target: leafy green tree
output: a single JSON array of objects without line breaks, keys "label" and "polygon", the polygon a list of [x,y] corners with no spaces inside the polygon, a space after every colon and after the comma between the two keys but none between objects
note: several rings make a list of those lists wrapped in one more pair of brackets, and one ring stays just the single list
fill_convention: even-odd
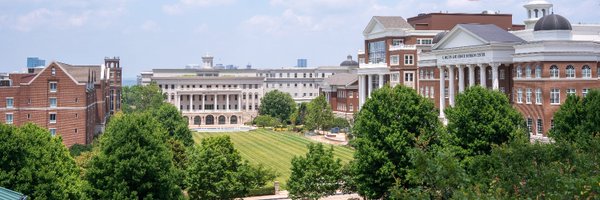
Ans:
[{"label": "leafy green tree", "polygon": [[290,115],[295,112],[296,106],[295,102],[289,93],[285,93],[278,90],[272,90],[274,91],[267,92],[261,100],[261,104],[259,112],[260,115],[268,115],[279,119],[282,123],[290,120]]},{"label": "leafy green tree", "polygon": [[308,146],[308,152],[305,157],[294,157],[292,160],[291,175],[288,181],[289,196],[293,199],[316,199],[335,194],[337,189],[341,188],[342,172],[341,159],[334,159],[332,145],[327,151],[321,143],[310,143]]},{"label": "leafy green tree", "polygon": [[354,183],[359,194],[371,199],[388,198],[390,189],[395,185],[406,188],[409,184],[406,180],[407,171],[414,168],[409,157],[407,155],[419,139],[428,146],[438,143],[437,136],[441,129],[441,124],[438,119],[438,115],[432,101],[417,94],[415,90],[404,86],[397,86],[393,88],[386,86],[373,92],[370,97],[365,103],[357,115],[353,129],[354,139],[350,142],[356,149],[352,166],[354,177]]},{"label": "leafy green tree", "polygon": [[169,136],[182,142],[186,146],[190,146],[194,144],[191,131],[188,127],[188,121],[184,118],[176,107],[171,104],[166,103],[162,103],[160,106],[154,109],[151,109],[152,116],[154,116],[163,126],[167,131]]},{"label": "leafy green tree", "polygon": [[600,90],[591,90],[584,99],[574,95],[569,95],[565,102],[554,115],[554,127],[550,132],[550,136],[558,140],[573,141],[581,143],[586,143],[593,137],[600,134],[600,115],[598,111],[600,110]]},{"label": "leafy green tree", "polygon": [[304,102],[301,102],[295,112],[290,117],[291,122],[296,125],[303,124],[305,123],[305,118],[307,114],[308,110],[308,103]]},{"label": "leafy green tree", "polygon": [[86,197],[83,192],[83,183],[79,178],[79,170],[66,147],[62,143],[61,137],[52,137],[47,130],[32,124],[26,124],[19,128],[3,124],[0,124],[0,186],[25,194],[33,199],[85,199]]},{"label": "leafy green tree", "polygon": [[331,124],[327,125],[328,128],[338,127],[338,128],[342,129],[350,127],[348,120],[342,117],[336,117],[332,120]]},{"label": "leafy green tree", "polygon": [[262,127],[275,127],[281,125],[281,123],[278,118],[276,118],[266,115],[260,115],[254,119],[254,122],[257,126]]},{"label": "leafy green tree", "polygon": [[177,184],[177,172],[173,162],[173,155],[167,144],[167,132],[155,118],[146,112],[138,114],[117,115],[112,118],[105,132],[101,138],[98,155],[94,156],[90,162],[85,176],[91,187],[90,194],[93,199],[182,199],[182,193]]},{"label": "leafy green tree", "polygon": [[469,88],[464,92],[457,95],[456,103],[454,107],[449,107],[445,111],[448,121],[448,130],[450,137],[450,143],[460,148],[460,156],[471,156],[483,154],[489,154],[494,144],[501,144],[509,141],[513,136],[522,135],[526,135],[525,121],[523,119],[521,114],[514,108],[510,104],[507,97],[501,92],[476,86]]},{"label": "leafy green tree", "polygon": [[305,125],[307,129],[312,130],[322,130],[326,125],[330,124],[334,117],[331,108],[329,104],[323,95],[320,96],[312,100],[308,105],[308,111],[305,118]]},{"label": "leafy green tree", "polygon": [[137,85],[131,86],[127,86],[122,88],[122,109],[124,113],[130,113],[139,111],[143,112],[148,110],[152,108],[156,108],[160,107],[166,98],[166,94],[163,94],[161,90],[154,82],[150,84],[145,86]]},{"label": "leafy green tree", "polygon": [[267,170],[261,166],[257,167],[253,167],[242,161],[241,157],[228,136],[217,136],[203,139],[200,145],[194,147],[191,153],[189,165],[187,171],[188,192],[190,199],[231,199],[243,197],[252,189],[264,186],[266,182],[275,179],[275,174],[271,171]]}]

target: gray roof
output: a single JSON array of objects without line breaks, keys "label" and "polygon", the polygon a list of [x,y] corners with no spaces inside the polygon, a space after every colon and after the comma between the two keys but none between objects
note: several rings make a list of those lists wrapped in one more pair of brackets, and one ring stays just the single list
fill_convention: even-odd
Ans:
[{"label": "gray roof", "polygon": [[98,83],[101,79],[101,66],[99,65],[72,65],[60,62],[55,62],[58,64],[66,70],[66,72],[70,74],[74,79],[80,83],[86,83],[93,72],[95,79],[94,83]]},{"label": "gray roof", "polygon": [[5,200],[22,200],[27,199],[27,196],[24,195],[18,192],[13,191],[2,187],[0,187],[0,199]]},{"label": "gray roof", "polygon": [[543,17],[539,19],[536,23],[534,27],[534,31],[549,30],[572,30],[572,28],[571,24],[567,19],[560,15],[555,14],[551,14]]},{"label": "gray roof", "polygon": [[515,42],[525,42],[524,40],[493,24],[460,24],[457,26],[460,26],[481,38],[485,40],[489,43]]},{"label": "gray roof", "polygon": [[330,85],[344,85],[344,86],[352,83],[358,80],[358,76],[357,74],[345,73],[339,73],[337,74],[336,74],[327,78],[325,78],[324,82]]},{"label": "gray roof", "polygon": [[399,16],[375,16],[372,18],[374,18],[384,26],[384,28],[388,29],[401,28],[407,28],[412,29],[413,27],[403,18]]}]

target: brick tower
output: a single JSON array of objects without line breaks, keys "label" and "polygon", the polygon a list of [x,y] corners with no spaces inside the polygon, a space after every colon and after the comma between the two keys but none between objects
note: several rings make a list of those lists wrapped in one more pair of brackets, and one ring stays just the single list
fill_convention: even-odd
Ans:
[{"label": "brick tower", "polygon": [[109,90],[109,110],[111,114],[120,111],[121,107],[121,102],[122,80],[122,69],[120,66],[120,61],[119,57],[105,57],[105,65],[109,70],[108,78]]}]

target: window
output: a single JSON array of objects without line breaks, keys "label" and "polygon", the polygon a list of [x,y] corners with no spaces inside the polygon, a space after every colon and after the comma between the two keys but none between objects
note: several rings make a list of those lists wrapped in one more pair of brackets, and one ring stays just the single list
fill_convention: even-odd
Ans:
[{"label": "window", "polygon": [[523,89],[519,88],[517,90],[517,103],[522,103],[522,90]]},{"label": "window", "polygon": [[526,79],[527,78],[531,78],[531,67],[529,66],[527,66],[525,70]]},{"label": "window", "polygon": [[54,76],[56,75],[56,71],[55,67],[52,67],[51,70],[51,75]]},{"label": "window", "polygon": [[537,134],[540,135],[542,134],[543,130],[543,120],[538,118],[537,121],[537,125],[536,130],[537,128]]},{"label": "window", "polygon": [[392,80],[394,82],[398,82],[399,80],[399,74],[397,73],[393,73],[395,74],[391,74]]},{"label": "window", "polygon": [[552,90],[551,88],[550,99],[550,103],[553,104],[560,104],[560,89],[553,88]]},{"label": "window", "polygon": [[6,100],[6,108],[13,108],[14,106],[14,99],[11,97],[7,97]]},{"label": "window", "polygon": [[408,54],[404,55],[404,65],[414,65],[414,55],[412,54]]},{"label": "window", "polygon": [[13,124],[13,114],[11,113],[7,113],[6,116],[6,124]]},{"label": "window", "polygon": [[550,74],[551,78],[559,78],[559,70],[557,66],[556,65],[552,65],[550,68]]},{"label": "window", "polygon": [[403,39],[393,39],[392,42],[392,46],[396,46],[403,45]]},{"label": "window", "polygon": [[57,121],[56,117],[56,113],[50,113],[49,118],[49,123],[56,123],[56,119]]},{"label": "window", "polygon": [[575,78],[575,69],[572,65],[568,65],[566,69],[566,77],[569,78]]},{"label": "window", "polygon": [[527,125],[529,133],[531,134],[533,133],[532,128],[533,122],[532,118],[527,118]]},{"label": "window", "polygon": [[53,135],[53,138],[56,134],[56,128],[50,128],[49,130],[51,134],[52,137]]},{"label": "window", "polygon": [[50,92],[57,92],[57,82],[50,82],[49,84]]},{"label": "window", "polygon": [[424,79],[424,71],[423,70],[419,70],[419,76],[420,80]]},{"label": "window", "polygon": [[399,65],[399,55],[394,55],[390,56],[390,59],[391,65]]},{"label": "window", "polygon": [[352,103],[350,103],[349,106],[349,111],[352,112],[354,111],[354,108]]},{"label": "window", "polygon": [[413,73],[405,73],[405,80],[403,81],[408,82],[413,82],[414,78],[413,80]]},{"label": "window", "polygon": [[434,93],[435,95],[434,91],[434,87],[432,85],[430,88],[430,97],[433,98],[434,98]]},{"label": "window", "polygon": [[433,39],[429,38],[418,38],[417,40],[417,44],[432,44]]},{"label": "window", "polygon": [[56,108],[57,106],[57,101],[56,97],[53,97],[49,98],[49,107],[52,108]]},{"label": "window", "polygon": [[505,78],[505,70],[503,69],[499,69],[499,78],[500,80],[504,80]]},{"label": "window", "polygon": [[368,45],[369,64],[370,63],[385,63],[386,61],[386,54],[385,41],[377,41],[375,42],[370,42]]},{"label": "window", "polygon": [[542,92],[541,88],[537,88],[536,91],[536,104],[542,104]]},{"label": "window", "polygon": [[420,93],[418,94],[422,94],[420,95],[425,96],[425,91],[424,87],[420,87]]},{"label": "window", "polygon": [[589,89],[587,88],[583,89],[582,90],[582,94],[584,98],[586,97],[588,92],[589,92]]},{"label": "window", "polygon": [[444,94],[445,98],[449,98],[449,94],[447,86],[445,89],[444,87]]},{"label": "window", "polygon": [[31,114],[28,113],[27,115],[27,119],[31,119]]},{"label": "window", "polygon": [[429,87],[425,87],[425,95],[424,96],[428,98],[429,98]]},{"label": "window", "polygon": [[542,73],[542,69],[541,66],[537,65],[539,66],[536,66],[535,73],[535,77],[537,78],[541,78]]},{"label": "window", "polygon": [[576,95],[576,89],[572,88],[568,88],[570,89],[567,89],[567,95]]},{"label": "window", "polygon": [[591,78],[591,68],[589,66],[585,65],[582,68],[582,77],[585,78]]},{"label": "window", "polygon": [[519,65],[516,69],[516,76],[517,78],[521,78],[522,76],[522,69]]},{"label": "window", "polygon": [[526,91],[526,102],[527,104],[531,104],[532,100],[531,102],[532,90],[531,88],[527,88]]}]

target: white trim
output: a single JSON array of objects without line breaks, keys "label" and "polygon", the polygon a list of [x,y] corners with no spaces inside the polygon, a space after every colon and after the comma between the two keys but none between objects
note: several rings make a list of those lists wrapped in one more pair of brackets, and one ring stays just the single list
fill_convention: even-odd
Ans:
[{"label": "white trim", "polygon": [[62,70],[76,85],[86,85],[86,83],[80,83],[63,68],[59,63],[60,62],[53,61],[41,71],[32,79],[27,83],[21,83],[21,85],[29,85],[34,81],[47,69],[54,64]]}]

